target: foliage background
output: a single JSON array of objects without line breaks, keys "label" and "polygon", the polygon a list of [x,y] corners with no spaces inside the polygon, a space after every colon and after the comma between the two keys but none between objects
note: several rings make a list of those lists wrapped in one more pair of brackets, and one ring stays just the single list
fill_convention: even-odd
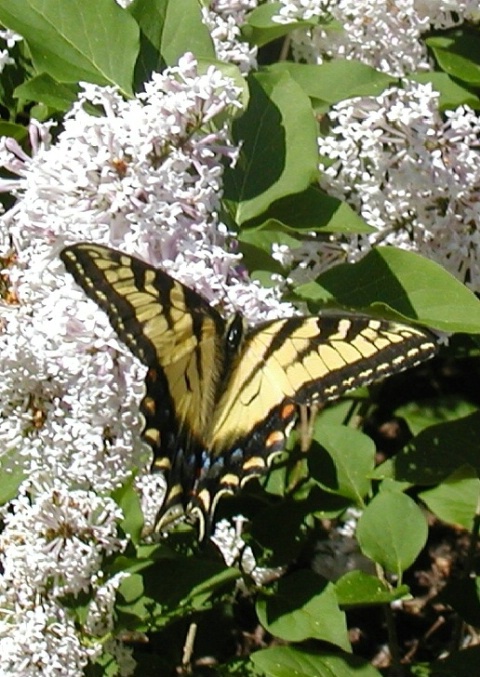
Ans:
[{"label": "foliage background", "polygon": [[[293,448],[261,484],[220,505],[218,519],[242,514],[251,521],[240,535],[229,525],[217,535],[218,548],[199,549],[193,530],[183,526],[159,543],[145,540],[145,513],[131,467],[115,486],[50,485],[40,462],[29,463],[31,445],[54,467],[38,432],[47,426],[55,393],[38,395],[42,374],[21,383],[25,428],[11,436],[8,424],[20,405],[7,388],[2,393],[2,434],[3,568],[0,643],[4,674],[33,675],[211,673],[257,675],[472,675],[478,660],[479,599],[477,542],[479,489],[478,336],[480,329],[477,271],[478,209],[478,92],[480,64],[475,6],[468,3],[444,12],[451,25],[426,20],[420,39],[426,55],[417,72],[374,67],[370,61],[329,55],[320,63],[301,63],[307,38],[314,40],[318,27],[332,37],[343,29],[327,4],[311,16],[289,14],[284,24],[273,19],[282,9],[281,3],[229,3],[232,15],[244,23],[232,40],[249,48],[220,62],[220,44],[196,0],[137,0],[124,9],[111,1],[0,0],[0,22],[24,40],[3,34],[8,53],[1,79],[2,120],[5,212],[2,223],[3,375],[21,373],[22,358],[7,351],[19,324],[33,317],[35,293],[48,282],[22,253],[30,236],[16,219],[29,194],[25,186],[39,179],[26,160],[21,170],[10,156],[22,157],[14,138],[26,153],[36,154],[30,121],[56,120],[52,148],[65,126],[65,115],[82,91],[80,81],[115,88],[127,102],[139,96],[152,74],[175,66],[187,51],[194,54],[201,74],[212,64],[239,87],[241,107],[226,107],[206,124],[210,135],[228,127],[231,144],[240,148],[236,165],[225,162],[219,187],[220,205],[214,207],[229,230],[249,277],[272,291],[265,301],[280,310],[280,295],[313,311],[332,305],[414,321],[450,335],[436,361],[327,407],[316,420],[313,445],[307,457]],[[420,153],[413,142],[402,150],[412,193],[402,198],[409,206],[392,227],[379,228],[374,209],[364,199],[372,183],[359,183],[381,156],[374,147],[341,156],[349,132],[340,124],[354,109],[350,126],[373,110],[384,123],[380,143],[390,162],[378,192],[389,195],[398,160],[389,144],[406,131],[387,120],[386,89],[395,109],[414,82],[426,86],[418,105],[424,115],[430,84],[437,93],[434,126],[408,120],[405,129],[417,129],[425,157],[432,158],[431,185],[419,184]],[[75,555],[95,530],[98,550],[86,585],[72,587]],[[61,235],[46,223],[39,237],[47,262],[57,261],[60,248],[80,235],[67,222]],[[95,343],[100,356],[109,355],[114,376],[125,350],[116,345],[111,353]],[[38,565],[60,542],[63,554],[54,568]],[[441,183],[433,168],[451,170],[454,158],[457,182]],[[329,142],[352,174],[353,182],[343,182]],[[447,543],[454,543],[446,557],[432,555]],[[448,219],[450,207],[458,217],[458,232]],[[20,574],[29,580],[28,596],[18,582]],[[370,132],[359,126],[357,147]],[[95,117],[95,100],[81,101]],[[69,457],[72,466],[79,463],[74,444]],[[217,14],[230,8],[226,3],[214,3]],[[391,3],[397,12],[409,13],[401,3]],[[110,431],[104,428],[102,444],[108,445]],[[397,195],[406,190],[397,175]],[[52,198],[50,219],[59,213]],[[88,519],[81,524],[74,507]],[[91,318],[78,315],[88,329]],[[417,603],[417,614],[404,615]],[[250,52],[258,48],[258,65]]]}]

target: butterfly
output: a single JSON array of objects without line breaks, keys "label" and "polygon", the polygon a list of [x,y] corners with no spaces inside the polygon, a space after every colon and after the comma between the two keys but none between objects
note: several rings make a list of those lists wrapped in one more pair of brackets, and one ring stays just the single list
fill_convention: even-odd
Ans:
[{"label": "butterfly", "polygon": [[154,469],[164,471],[167,482],[167,495],[158,519],[159,531],[183,511],[199,516],[199,539],[208,534],[215,506],[222,494],[236,492],[249,478],[265,474],[278,451],[283,450],[288,433],[296,419],[299,405],[320,405],[348,391],[415,365],[437,352],[437,340],[428,330],[361,315],[336,312],[266,321],[250,328],[238,312],[227,320],[199,294],[164,272],[139,259],[100,245],[82,243],[62,249],[61,257],[67,269],[89,297],[105,311],[119,338],[147,368],[145,396],[141,403],[141,412],[145,420],[143,436],[154,451]]}]

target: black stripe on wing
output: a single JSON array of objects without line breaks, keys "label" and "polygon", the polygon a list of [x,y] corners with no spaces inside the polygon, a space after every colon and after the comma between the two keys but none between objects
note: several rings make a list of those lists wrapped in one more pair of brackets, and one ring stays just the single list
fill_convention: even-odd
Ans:
[{"label": "black stripe on wing", "polygon": [[[434,355],[437,350],[436,337],[426,330],[363,316],[347,316],[343,314],[330,314],[317,317],[298,317],[266,323],[250,331],[245,341],[239,361],[232,376],[236,386],[235,398],[227,398],[225,405],[228,415],[218,428],[216,441],[223,443],[202,463],[202,471],[197,484],[195,503],[205,514],[215,505],[219,494],[233,492],[251,478],[262,474],[268,469],[275,454],[284,448],[286,437],[297,416],[299,405],[320,404],[339,397],[350,390],[409,368]],[[274,386],[283,381],[290,391],[282,396]],[[242,367],[242,358],[246,355],[255,356],[257,363],[245,360]],[[250,391],[250,396],[242,399],[242,393]]]},{"label": "black stripe on wing", "polygon": [[[380,320],[366,316],[330,313],[316,317],[293,317],[281,322],[273,321],[251,331],[246,342],[246,347],[262,334],[274,330],[276,324],[280,324],[280,330],[274,335],[255,370],[244,383],[245,387],[256,378],[258,370],[265,370],[273,376],[278,368],[290,374],[294,394],[288,401],[292,400],[297,404],[323,403],[339,397],[350,390],[366,385],[412,367],[434,355],[438,348],[437,338],[431,332],[399,323]],[[307,341],[300,335],[307,322],[315,325],[315,336]],[[275,405],[281,407],[286,403],[282,402]],[[299,345],[296,349],[297,336]]]},{"label": "black stripe on wing", "polygon": [[[63,249],[60,255],[67,270],[90,298],[107,314],[111,324],[120,339],[149,369],[146,379],[146,395],[141,404],[141,411],[145,419],[144,437],[151,446],[156,457],[174,448],[177,443],[175,439],[178,428],[174,413],[174,409],[163,370],[157,359],[155,347],[143,332],[143,325],[138,316],[138,310],[129,299],[133,297],[137,289],[145,289],[147,271],[153,271],[157,281],[156,288],[158,299],[158,312],[162,314],[169,305],[169,295],[175,281],[167,275],[130,256],[101,246],[84,243]],[[164,313],[165,319],[169,326],[173,323],[168,318],[168,313]]]},{"label": "black stripe on wing", "polygon": [[[156,346],[144,333],[145,324],[152,316],[152,311],[166,323],[166,330],[175,331],[174,312],[187,314],[192,317],[193,330],[198,339],[200,336],[203,317],[207,316],[216,324],[221,335],[224,329],[224,322],[215,310],[198,294],[162,271],[136,258],[104,246],[82,243],[63,249],[60,255],[67,270],[90,298],[96,302],[107,314],[112,325],[122,342],[146,365],[150,366],[157,362]],[[182,300],[181,307],[177,307],[172,303],[175,289]]]},{"label": "black stripe on wing", "polygon": [[[66,268],[89,297],[105,311],[120,340],[148,367],[146,379],[146,394],[139,407],[146,423],[142,435],[154,451],[154,469],[165,471],[168,485],[167,507],[174,503],[185,503],[183,492],[189,495],[198,472],[198,448],[196,433],[188,422],[179,420],[170,387],[184,383],[186,392],[189,387],[188,375],[180,370],[176,377],[175,357],[178,351],[185,354],[184,346],[188,344],[197,384],[203,380],[202,343],[206,321],[210,333],[224,332],[225,323],[218,313],[199,295],[168,275],[138,259],[100,245],[82,243],[63,249],[61,256]],[[175,382],[170,383],[165,369],[174,374]]]}]

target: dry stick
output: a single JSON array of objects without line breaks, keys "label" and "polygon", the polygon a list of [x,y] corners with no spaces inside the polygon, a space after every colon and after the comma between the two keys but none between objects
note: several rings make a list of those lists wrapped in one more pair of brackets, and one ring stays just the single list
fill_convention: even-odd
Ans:
[{"label": "dry stick", "polygon": [[181,674],[187,675],[192,673],[191,661],[197,630],[197,623],[192,622],[189,627],[186,638],[183,652],[182,661],[182,667]]},{"label": "dry stick", "polygon": [[440,628],[445,625],[445,616],[439,616],[423,635],[420,639],[414,641],[413,645],[411,649],[408,653],[404,655],[404,662],[411,663],[420,647],[422,642],[428,639]]}]

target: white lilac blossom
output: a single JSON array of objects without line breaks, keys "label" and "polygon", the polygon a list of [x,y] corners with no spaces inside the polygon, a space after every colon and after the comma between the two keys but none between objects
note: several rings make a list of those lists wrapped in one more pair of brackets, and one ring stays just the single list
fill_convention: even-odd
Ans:
[{"label": "white lilac blossom", "polygon": [[129,677],[135,674],[137,666],[135,659],[133,657],[133,648],[120,641],[117,641],[113,639],[109,639],[104,643],[103,648],[104,652],[107,652],[114,657],[116,665],[118,677]]},{"label": "white lilac blossom", "polygon": [[[311,20],[318,17],[319,26],[298,29],[292,33],[292,52],[296,60],[317,64],[335,57],[359,60],[378,69],[395,76],[401,76],[414,71],[430,69],[428,54],[421,37],[433,28],[446,29],[468,20],[478,20],[478,2],[473,0],[454,2],[449,0],[371,0],[280,0],[282,5],[276,18],[277,22],[288,23],[297,20]],[[335,20],[340,26],[328,27],[328,21]]]},{"label": "white lilac blossom", "polygon": [[135,482],[135,487],[140,496],[141,502],[141,506],[144,522],[144,530],[146,534],[150,534],[154,532],[159,511],[162,505],[166,492],[166,477],[161,473],[156,473],[152,474],[143,474],[136,477]]},{"label": "white lilac blossom", "polygon": [[88,607],[88,611],[85,626],[86,630],[94,637],[101,637],[109,633],[114,631],[114,625],[113,616],[117,590],[123,580],[129,576],[124,572],[119,572],[110,579],[106,581],[95,590],[95,594]]},{"label": "white lilac blossom", "polygon": [[[139,401],[143,392],[140,379],[145,372],[119,345],[105,319],[95,320],[95,310],[86,305],[80,291],[72,291],[71,300],[66,299],[67,288],[63,291],[51,283],[41,290],[42,262],[34,259],[29,275],[37,270],[37,293],[40,289],[45,297],[10,308],[2,316],[4,326],[0,336],[0,396],[2,415],[0,419],[0,438],[2,449],[16,451],[9,456],[9,465],[20,466],[33,476],[59,478],[66,483],[89,489],[110,490],[127,478],[133,463],[139,465],[146,449],[135,439],[141,429],[141,423],[135,403]],[[18,286],[20,297],[26,283]],[[76,298],[79,305],[74,312]]]},{"label": "white lilac blossom", "polygon": [[289,278],[297,285],[307,283],[316,278],[322,273],[334,266],[347,261],[348,256],[345,250],[345,245],[340,242],[335,241],[335,236],[331,235],[326,237],[316,235],[301,243],[302,244],[293,251],[293,262],[292,269],[289,274]]},{"label": "white lilac blossom", "polygon": [[[55,489],[32,485],[11,502],[9,511],[3,509],[4,528],[0,537],[0,554],[3,570],[0,579],[0,594],[2,613],[0,624],[0,674],[14,674],[22,677],[47,675],[75,677],[82,674],[88,660],[96,657],[101,651],[100,639],[109,626],[104,613],[112,607],[113,595],[124,574],[118,574],[109,581],[104,581],[101,566],[105,557],[124,550],[127,541],[118,535],[118,525],[123,515],[112,499],[98,496],[91,492],[67,490],[58,483]],[[81,590],[92,597],[91,609],[87,623],[88,641],[83,642],[68,611],[62,606],[61,599],[66,594],[77,595]]]},{"label": "white lilac blossom", "polygon": [[289,246],[285,244],[273,243],[271,249],[271,255],[273,259],[281,263],[282,266],[286,267],[290,265],[294,261],[294,256],[292,250]]},{"label": "white lilac blossom", "polygon": [[3,41],[7,49],[0,49],[0,74],[4,71],[6,66],[15,64],[15,60],[8,50],[12,50],[15,46],[16,43],[21,41],[22,37],[17,34],[10,29],[6,29],[0,28],[0,41]]},{"label": "white lilac blossom", "polygon": [[329,167],[323,166],[322,186],[331,194],[347,201],[377,231],[373,234],[358,236],[343,244],[350,260],[355,260],[375,244],[391,244],[398,247],[417,251],[437,261],[476,291],[480,291],[480,218],[479,201],[480,169],[478,143],[480,131],[480,117],[466,106],[446,112],[444,119],[438,110],[438,94],[430,86],[406,81],[403,88],[395,87],[386,90],[381,96],[357,98],[339,103],[331,112],[332,129],[328,136],[320,140],[320,154],[329,160]]},{"label": "white lilac blossom", "polygon": [[336,532],[345,538],[353,538],[355,535],[358,523],[363,511],[355,507],[349,507],[345,512],[342,517],[336,529]]},{"label": "white lilac blossom", "polygon": [[20,35],[14,32],[13,30],[4,28],[0,28],[0,39],[5,41],[5,42],[9,50],[18,42],[20,42],[24,39]]},{"label": "white lilac blossom", "polygon": [[88,661],[95,658],[101,651],[100,643],[86,645],[81,642],[74,623],[67,610],[53,603],[38,600],[29,608],[18,605],[10,617],[3,611],[0,623],[0,674],[21,677],[82,677]]},{"label": "white lilac blossom", "polygon": [[278,14],[274,16],[274,20],[279,23],[288,23],[298,21],[306,21],[326,15],[329,11],[331,6],[335,5],[335,0],[280,0]]},{"label": "white lilac blossom", "polygon": [[215,530],[211,540],[215,543],[222,555],[227,566],[238,566],[243,572],[251,577],[257,586],[280,576],[285,572],[286,567],[267,568],[258,566],[251,548],[245,544],[242,534],[243,524],[248,520],[240,514],[232,519],[233,525],[230,521],[223,519],[216,523]]},{"label": "white lilac blossom", "polygon": [[[239,105],[239,91],[231,80],[212,68],[203,76],[197,74],[195,60],[185,56],[177,67],[155,76],[135,100],[126,102],[112,89],[88,85],[66,122],[57,142],[42,149],[29,161],[23,158],[20,149],[9,164],[20,175],[18,180],[2,182],[3,190],[13,190],[21,199],[21,206],[4,216],[4,224],[18,245],[23,283],[28,275],[27,254],[23,250],[23,241],[37,235],[67,241],[86,239],[105,242],[137,254],[156,265],[161,264],[187,284],[193,285],[210,301],[218,303],[229,283],[243,282],[247,289],[251,284],[238,265],[239,259],[227,230],[219,221],[217,215],[222,189],[223,157],[234,159],[237,150],[229,143],[227,129],[205,131],[215,116]],[[56,276],[49,247],[45,244],[43,275]],[[103,107],[104,116],[94,117],[83,110],[85,101]],[[271,311],[271,304],[259,305],[254,320],[261,319],[261,313]],[[229,303],[227,311],[240,309]],[[3,158],[12,145],[3,149]],[[278,302],[272,293],[272,304]],[[39,277],[36,269],[31,276]]]},{"label": "white lilac blossom", "polygon": [[98,496],[92,492],[69,490],[57,483],[57,487],[46,489],[40,492],[32,486],[28,495],[26,491],[11,502],[10,510],[3,513],[4,528],[0,537],[0,554],[2,558],[2,586],[8,586],[7,599],[15,600],[19,588],[31,591],[32,597],[48,595],[53,600],[68,594],[78,595],[81,591],[86,592],[98,582],[100,569],[104,558],[124,549],[127,541],[119,537],[118,526],[123,517],[121,510],[111,498]]},{"label": "white lilac blossom", "polygon": [[208,27],[213,41],[217,58],[221,61],[236,64],[244,75],[256,67],[257,48],[242,39],[241,27],[245,22],[246,14],[257,7],[259,0],[213,0],[208,6],[202,8],[203,23]]},{"label": "white lilac blossom", "polygon": [[13,58],[9,56],[8,50],[0,50],[0,73],[4,71],[5,66],[10,65],[15,63],[14,59]]}]

